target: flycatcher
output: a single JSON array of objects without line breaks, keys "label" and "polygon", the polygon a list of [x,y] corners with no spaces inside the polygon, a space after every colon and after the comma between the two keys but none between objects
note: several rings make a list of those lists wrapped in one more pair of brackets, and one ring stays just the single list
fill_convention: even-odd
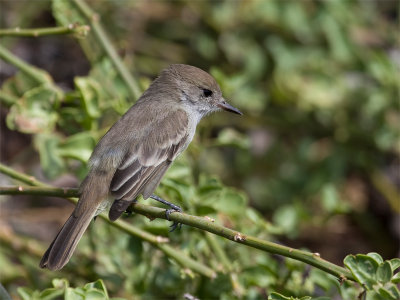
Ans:
[{"label": "flycatcher", "polygon": [[109,216],[110,220],[116,220],[140,194],[145,199],[150,197],[158,185],[170,165],[182,151],[186,149],[193,138],[197,124],[205,116],[213,112],[223,109],[237,114],[242,114],[239,110],[227,103],[223,97],[219,86],[213,77],[201,69],[192,66],[180,64],[175,64],[162,71],[158,77],[131,108],[116,122],[102,138],[95,148],[89,161],[89,172],[80,187],[80,198],[74,210],[49,247],[40,262],[40,267],[58,270],[65,266],[71,257],[79,241],[92,219],[110,205]]}]

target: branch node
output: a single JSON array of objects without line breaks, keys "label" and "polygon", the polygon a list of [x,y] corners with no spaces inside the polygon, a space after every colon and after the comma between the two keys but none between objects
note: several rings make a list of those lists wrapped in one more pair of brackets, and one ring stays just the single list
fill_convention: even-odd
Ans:
[{"label": "branch node", "polygon": [[148,215],[144,215],[145,217],[149,219],[150,222],[155,220],[156,218],[156,217]]},{"label": "branch node", "polygon": [[238,233],[240,232],[236,233],[233,239],[235,240],[233,241],[240,242],[244,242],[246,239],[246,237],[240,233]]},{"label": "branch node", "polygon": [[95,13],[92,15],[92,18],[93,22],[97,22],[101,19],[100,18],[99,14]]},{"label": "branch node", "polygon": [[157,236],[156,239],[157,243],[168,243],[169,241],[169,239],[165,237],[159,236]]},{"label": "branch node", "polygon": [[212,218],[208,216],[205,216],[204,218],[211,222],[215,222],[215,219]]},{"label": "branch node", "polygon": [[347,277],[342,274],[341,273],[338,279],[340,285],[342,285],[347,279]]}]

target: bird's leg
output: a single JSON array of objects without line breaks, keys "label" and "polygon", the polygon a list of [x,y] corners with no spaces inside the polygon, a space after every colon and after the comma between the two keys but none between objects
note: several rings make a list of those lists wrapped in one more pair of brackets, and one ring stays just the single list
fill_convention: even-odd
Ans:
[{"label": "bird's leg", "polygon": [[169,215],[174,211],[182,212],[182,208],[168,201],[163,199],[158,196],[153,194],[149,197],[151,198],[170,207],[172,209],[168,209],[169,213],[166,216],[169,221]]},{"label": "bird's leg", "polygon": [[[163,199],[158,196],[153,194],[149,197],[151,198],[170,207],[170,209],[167,209],[165,213],[167,221],[169,218],[170,214],[176,211],[178,212],[182,212],[182,208],[168,201]],[[175,222],[170,226],[171,228],[170,232],[174,231],[177,227],[181,228],[182,224],[177,222]]]},{"label": "bird's leg", "polygon": [[135,200],[131,202],[131,203],[127,208],[125,211],[125,214],[126,212],[129,218],[133,213],[133,209],[131,204],[133,204],[137,202],[136,198]]}]

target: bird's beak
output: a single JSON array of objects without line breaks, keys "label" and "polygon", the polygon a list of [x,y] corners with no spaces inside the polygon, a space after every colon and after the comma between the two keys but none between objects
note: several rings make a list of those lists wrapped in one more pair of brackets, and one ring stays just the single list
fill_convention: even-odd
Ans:
[{"label": "bird's beak", "polygon": [[222,101],[217,104],[218,107],[229,112],[235,113],[240,115],[244,115],[239,110],[228,103],[223,99],[222,100]]}]

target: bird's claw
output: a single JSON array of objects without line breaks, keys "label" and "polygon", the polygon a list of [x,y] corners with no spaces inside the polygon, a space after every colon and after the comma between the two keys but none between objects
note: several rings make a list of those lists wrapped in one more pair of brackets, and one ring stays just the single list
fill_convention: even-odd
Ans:
[{"label": "bird's claw", "polygon": [[[170,221],[169,217],[171,213],[176,212],[182,212],[182,210],[179,206],[173,205],[176,207],[174,208],[168,209],[165,211],[165,215],[167,220]],[[183,224],[175,221],[174,221],[172,225],[170,225],[170,229],[169,232],[173,232],[176,228],[181,229],[182,225]]]},{"label": "bird's claw", "polygon": [[174,221],[172,225],[170,225],[170,229],[169,232],[173,232],[174,231],[178,228],[179,229],[181,229],[182,225],[182,223],[175,222]]},{"label": "bird's claw", "polygon": [[[155,200],[160,202],[170,207],[170,208],[165,211],[165,215],[167,220],[170,221],[169,217],[171,213],[176,212],[181,212],[183,211],[181,207],[165,200],[155,195],[151,195],[150,197]],[[178,226],[179,230],[182,226],[182,224],[177,222],[173,222],[173,224],[169,227],[171,227],[170,232],[173,232]]]}]

